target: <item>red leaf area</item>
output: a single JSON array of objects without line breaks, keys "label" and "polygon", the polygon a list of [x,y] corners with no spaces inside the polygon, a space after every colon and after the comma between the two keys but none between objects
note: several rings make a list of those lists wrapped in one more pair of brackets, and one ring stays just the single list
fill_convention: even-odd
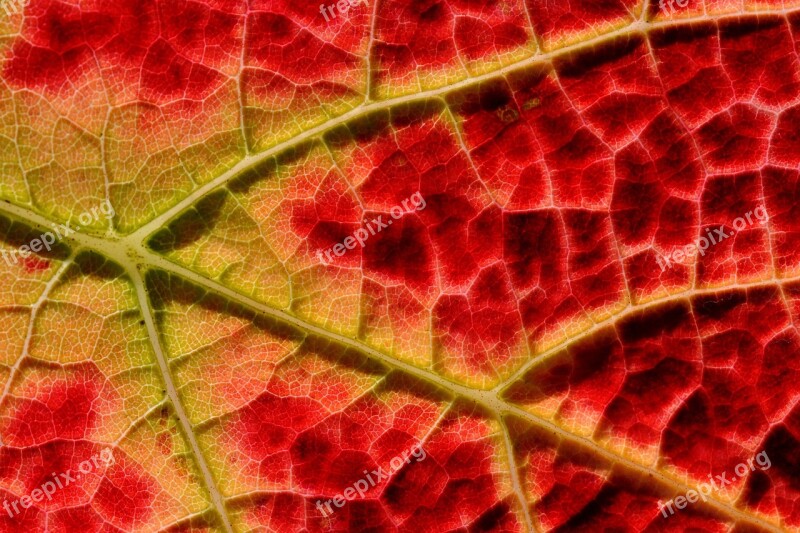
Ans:
[{"label": "red leaf area", "polygon": [[[296,531],[732,531],[800,529],[800,339],[796,325],[800,319],[800,189],[798,16],[743,16],[649,28],[465,85],[424,100],[405,101],[325,134],[324,141],[338,162],[334,171],[304,174],[305,153],[288,163],[296,182],[277,208],[280,229],[303,241],[295,255],[309,261],[419,190],[427,207],[408,215],[315,275],[332,285],[354,270],[360,278],[354,291],[386,325],[364,324],[358,338],[369,346],[377,329],[393,341],[406,329],[420,329],[431,335],[430,364],[418,371],[392,372],[334,344],[304,343],[296,355],[331,363],[335,371],[275,365],[262,390],[220,420],[216,443],[225,464],[258,488],[227,503],[245,530]],[[313,3],[242,2],[91,2],[80,8],[61,2],[32,2],[3,72],[9,84],[59,96],[101,79],[119,100],[164,105],[180,100],[199,115],[208,112],[201,104],[227,83],[242,84],[246,102],[275,102],[289,113],[350,95],[369,54],[376,88],[411,85],[413,76],[452,69],[523,46],[536,35],[545,51],[557,48],[562,38],[629,20],[634,7],[628,2],[488,2],[383,2],[373,28],[366,4],[326,24]],[[30,379],[5,402],[0,468],[5,497],[15,499],[97,453],[102,447],[89,437],[123,401],[94,364],[82,362]],[[128,531],[142,529],[168,494],[133,458],[115,452],[115,463],[12,519],[0,514],[0,531]],[[657,505],[762,451],[771,459],[770,469],[749,471],[715,496],[664,520]],[[422,440],[427,458],[406,464],[380,486],[326,517],[316,503],[329,500]],[[719,228],[732,235],[697,257],[662,270],[657,259]],[[763,206],[770,221],[734,229],[732,221]],[[349,399],[354,375],[381,379],[380,385]],[[228,375],[210,373],[205,381],[214,391]],[[281,341],[292,337],[276,328],[262,326]],[[494,387],[501,392],[490,402],[481,394]],[[26,270],[42,270],[47,264],[25,262]],[[366,35],[373,48],[361,50]]]},{"label": "red leaf area", "polygon": [[[13,487],[13,491],[0,491],[0,496],[9,502],[9,508],[0,517],[0,531],[123,531],[142,526],[150,514],[158,485],[157,481],[119,451],[115,451],[114,463],[108,467],[101,461],[97,467],[89,460],[99,457],[103,446],[88,439],[100,422],[103,413],[111,413],[121,400],[103,392],[104,378],[94,364],[85,364],[61,372],[54,378],[32,380],[31,390],[22,392],[29,396],[11,398],[7,407],[10,418],[2,420],[2,431],[5,441],[0,451],[0,480]],[[65,483],[48,498],[26,509],[21,506],[11,507],[12,502],[19,502],[20,496],[29,495],[57,477]],[[85,460],[91,466],[87,475],[79,471],[79,467]],[[70,484],[60,475],[69,473],[74,478]]]},{"label": "red leaf area", "polygon": [[233,2],[219,10],[201,4],[183,2],[183,12],[176,16],[171,7],[168,17],[163,11],[164,6],[148,1],[124,2],[95,2],[93,6],[80,7],[56,1],[33,3],[26,11],[24,38],[17,40],[13,50],[13,59],[7,64],[5,76],[9,81],[25,86],[57,91],[69,82],[75,83],[97,73],[98,65],[105,75],[119,83],[135,87],[137,96],[149,100],[180,97],[202,99],[220,84],[225,65],[235,58],[225,56],[235,43],[234,30],[239,22]]},{"label": "red leaf area", "polygon": [[[132,1],[96,0],[75,4],[54,0],[32,0],[27,4],[20,37],[16,38],[2,74],[14,88],[28,88],[51,97],[58,95],[57,104],[76,122],[92,130],[103,124],[97,114],[86,111],[107,105],[152,104],[160,106],[163,115],[153,118],[142,109],[141,129],[146,130],[148,121],[158,125],[162,121],[175,129],[186,128],[186,119],[209,122],[211,127],[220,128],[240,104],[247,107],[242,111],[253,124],[248,141],[254,144],[296,117],[309,113],[309,108],[359,93],[354,80],[362,75],[364,59],[358,56],[367,26],[367,12],[353,16],[341,27],[328,25],[312,2],[255,0],[245,3],[237,0],[179,1],[136,0]],[[186,132],[175,132],[176,137],[185,141]]]},{"label": "red leaf area", "polygon": [[[681,91],[688,82],[670,74],[699,48],[720,47],[715,31],[701,26],[697,40],[685,41],[678,32],[654,34],[652,44],[636,40],[558,62],[556,72],[514,74],[474,90],[448,95],[448,103],[461,122],[466,153],[437,108],[422,118],[400,114],[377,137],[353,135],[359,150],[342,170],[347,175],[371,168],[353,196],[346,182],[331,174],[319,178],[313,200],[287,200],[286,213],[296,234],[308,240],[308,256],[337,244],[378,213],[388,218],[388,209],[418,190],[426,200],[427,208],[404,218],[337,262],[342,268],[360,268],[377,286],[360,289],[372,299],[383,299],[387,285],[393,293],[386,311],[398,324],[423,315],[429,308],[447,371],[463,376],[496,375],[498,367],[518,364],[526,341],[534,351],[548,348],[570,323],[579,329],[629,299],[635,305],[676,289],[756,280],[771,276],[774,266],[796,264],[794,237],[797,225],[782,214],[795,196],[796,171],[767,164],[769,141],[782,142],[787,136],[778,126],[783,104],[760,94],[779,94],[796,85],[796,73],[779,79],[772,72],[795,71],[796,59],[787,67],[782,59],[756,65],[765,80],[776,79],[775,88],[743,86],[735,73],[752,65],[734,51],[756,38],[792,44],[788,26],[773,20],[753,29],[749,24],[729,24],[722,28],[722,64],[715,67],[731,93],[737,90],[748,103],[702,102],[703,119],[682,110]],[[709,249],[695,264],[676,264],[662,273],[656,258],[692,242],[721,225],[731,234],[734,219],[763,205],[771,215],[769,227],[758,223]],[[693,105],[703,95],[692,93]]]},{"label": "red leaf area", "polygon": [[[401,324],[430,310],[444,371],[466,378],[492,373],[520,353],[520,336],[549,358],[508,389],[507,400],[585,433],[612,450],[629,446],[696,481],[729,470],[761,450],[776,458],[770,469],[739,480],[728,492],[741,491],[740,505],[797,526],[798,471],[793,457],[798,451],[795,306],[796,284],[764,281],[796,269],[796,167],[773,154],[797,154],[792,134],[782,128],[797,99],[796,25],[774,19],[696,26],[688,37],[685,29],[652,32],[650,42],[634,39],[556,61],[555,72],[524,72],[447,96],[447,103],[461,123],[465,153],[438,108],[413,117],[401,113],[392,117],[393,134],[352,134],[359,151],[352,167],[372,169],[358,188],[359,202],[329,175],[314,200],[293,204],[294,230],[309,239],[309,252],[338,243],[374,213],[383,213],[419,189],[429,206],[342,259],[342,268],[361,268],[369,280],[361,292],[377,300],[393,290],[384,312]],[[601,530],[605,528],[726,530],[729,521],[695,508],[662,523],[656,501],[664,497],[602,458],[587,459],[585,453],[531,431],[514,437],[534,515],[544,529]],[[342,428],[338,418],[301,422],[327,437],[313,441],[335,474],[310,475],[299,483],[316,494],[333,495],[375,458],[347,455],[352,442],[330,437],[329,424]],[[749,227],[711,249],[697,261],[661,272],[654,255],[681,247],[720,225],[733,234],[732,221],[762,204],[770,214],[769,224]],[[387,528],[384,512],[401,531],[420,525],[393,510],[392,492],[384,492],[381,507],[352,508],[336,518],[341,528]],[[503,522],[512,504],[490,491],[481,493],[479,510],[456,502],[470,528],[521,529]],[[589,339],[563,348],[563,328],[597,319],[627,299],[635,306],[620,322],[596,328]],[[444,497],[421,481],[408,491],[427,494],[414,516],[426,516]],[[666,292],[681,292],[695,286],[696,295],[640,311]],[[425,527],[445,530],[458,527],[440,510]],[[278,499],[267,499],[260,522],[277,520]],[[297,525],[314,510],[293,496]],[[428,450],[435,465],[448,465],[452,456]],[[742,284],[744,288],[717,293],[724,284]],[[445,487],[460,486],[454,472]],[[366,432],[363,425],[342,435]]]}]

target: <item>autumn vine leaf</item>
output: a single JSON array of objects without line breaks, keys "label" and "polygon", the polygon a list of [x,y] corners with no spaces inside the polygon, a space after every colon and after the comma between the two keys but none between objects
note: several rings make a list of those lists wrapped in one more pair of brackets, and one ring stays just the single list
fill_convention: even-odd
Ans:
[{"label": "autumn vine leaf", "polygon": [[0,532],[147,532],[738,531],[800,532],[800,0],[320,0],[0,0]]}]

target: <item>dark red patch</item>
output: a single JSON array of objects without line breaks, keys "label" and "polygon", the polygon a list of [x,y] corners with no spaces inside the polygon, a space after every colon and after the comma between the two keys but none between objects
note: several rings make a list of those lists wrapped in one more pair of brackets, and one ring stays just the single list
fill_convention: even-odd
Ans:
[{"label": "dark red patch", "polygon": [[699,221],[699,209],[696,203],[688,199],[699,194],[703,181],[703,170],[698,161],[692,140],[669,112],[662,112],[642,133],[638,139],[617,153],[615,164],[617,178],[614,184],[611,206],[611,217],[615,237],[622,246],[620,250],[624,257],[626,277],[632,298],[639,301],[666,287],[685,286],[693,269],[693,262],[678,263],[665,261],[664,257],[696,240]]},{"label": "dark red patch", "polygon": [[318,82],[320,79],[333,78],[337,72],[346,71],[358,67],[362,60],[357,56],[319,38],[316,34],[301,26],[282,14],[263,12],[249,13],[247,24],[248,32],[245,55],[247,65],[282,75],[294,84],[306,84]]},{"label": "dark red patch", "polygon": [[[242,451],[257,464],[257,474],[265,479],[277,482],[282,481],[288,476],[293,460],[290,453],[290,448],[299,446],[298,441],[302,440],[301,432],[325,415],[325,410],[316,402],[307,398],[280,398],[270,393],[266,392],[253,401],[240,411],[237,432],[242,435],[241,444]],[[316,449],[316,453],[322,453],[322,449]]]},{"label": "dark red patch", "polygon": [[800,122],[800,106],[794,106],[780,112],[776,129],[773,133],[769,145],[769,161],[773,164],[789,168],[797,168],[800,164],[800,133],[796,125]]},{"label": "dark red patch", "polygon": [[[308,491],[332,497],[365,476],[364,470],[371,471],[379,466],[376,459],[372,454],[372,445],[370,432],[365,424],[372,417],[386,416],[387,412],[370,397],[361,400],[343,412],[330,415],[315,426],[308,428],[296,437],[290,448],[293,475],[296,483]],[[370,494],[371,499],[377,497],[378,491]]]},{"label": "dark red patch", "polygon": [[96,533],[122,533],[123,530],[106,523],[92,508],[89,504],[84,506],[68,508],[51,513],[48,517],[48,531],[55,533],[73,533],[77,532]]},{"label": "dark red patch", "polygon": [[56,381],[42,392],[36,399],[13,399],[10,406],[11,417],[3,421],[5,444],[20,447],[41,444],[56,438],[71,439],[80,439],[87,438],[96,426],[98,413],[95,405],[99,400],[104,378],[93,364],[87,364],[70,374],[69,379]]},{"label": "dark red patch", "polygon": [[792,271],[800,262],[800,174],[795,170],[771,167],[767,167],[762,171],[765,206],[768,216],[772,250],[772,257],[779,276],[783,276]]},{"label": "dark red patch", "polygon": [[546,206],[552,194],[548,179],[546,166],[542,163],[542,150],[531,127],[522,115],[519,105],[515,102],[509,86],[502,80],[476,91],[453,95],[451,104],[462,118],[465,141],[482,182],[487,186],[500,204],[511,209],[526,209]]},{"label": "dark red patch", "polygon": [[567,248],[566,230],[563,219],[558,210],[547,209],[519,213],[505,212],[503,219],[504,260],[515,293],[520,295],[520,310],[526,331],[533,340],[537,340],[559,324],[574,318],[582,312],[580,305],[570,290],[568,281]]},{"label": "dark red patch", "polygon": [[734,467],[762,449],[754,443],[769,430],[770,426],[785,416],[786,405],[798,396],[798,365],[785,366],[787,354],[797,349],[800,339],[795,332],[787,329],[790,325],[789,316],[777,289],[758,289],[745,292],[730,292],[696,298],[693,303],[697,316],[697,328],[703,340],[702,352],[704,369],[701,386],[687,398],[670,422],[664,435],[663,452],[672,462],[688,471],[698,479],[727,471],[736,488],[745,483],[741,476],[734,476]]},{"label": "dark red patch", "polygon": [[[24,39],[18,39],[13,46],[11,60],[6,64],[5,78],[13,84],[33,88],[46,88],[52,91],[58,91],[70,81],[79,77],[87,69],[92,68],[92,55],[93,47],[100,47],[112,37],[119,28],[113,18],[103,13],[83,13],[80,8],[56,1],[36,2],[26,8],[27,19],[23,31]],[[86,32],[87,21],[92,23],[92,31]]]},{"label": "dark red patch", "polygon": [[[453,290],[465,290],[478,273],[480,256],[476,257],[473,253],[477,249],[457,243],[467,243],[470,238],[470,221],[474,219],[475,211],[466,198],[443,195],[433,195],[426,198],[427,206],[423,218],[429,225],[429,229],[437,259],[440,266],[444,291]],[[475,234],[472,238],[477,240],[479,236]],[[482,245],[483,241],[474,244]]]},{"label": "dark red patch", "polygon": [[207,95],[211,88],[219,86],[224,79],[219,73],[203,65],[199,65],[179,55],[173,47],[163,40],[158,40],[151,45],[141,67],[142,73],[141,81],[142,95],[148,101],[156,100],[160,97],[179,98],[190,98],[197,95]]},{"label": "dark red patch", "polygon": [[387,83],[417,68],[430,69],[443,66],[455,59],[457,53],[454,40],[454,13],[445,0],[427,0],[414,4],[392,0],[384,4],[380,12],[380,21],[377,28],[378,41],[372,53],[384,72]]},{"label": "dark red patch", "polygon": [[686,125],[692,129],[704,123],[716,114],[730,107],[734,101],[734,93],[731,80],[720,60],[718,27],[710,24],[694,26],[691,38],[687,36],[684,28],[662,30],[653,32],[651,40],[656,58],[659,77],[666,91],[671,108]]},{"label": "dark red patch", "polygon": [[585,420],[587,416],[598,420],[624,379],[624,365],[622,345],[612,330],[608,329],[596,334],[591,338],[571,346],[559,355],[531,370],[516,383],[505,392],[505,397],[512,402],[525,405],[536,405],[552,398],[564,397],[557,409],[557,415],[567,420],[578,418]]},{"label": "dark red patch", "polygon": [[590,312],[623,300],[625,289],[625,281],[622,276],[622,271],[615,240],[612,234],[609,216],[604,212],[585,210],[563,210],[562,215],[566,231],[567,245],[569,250],[568,265],[570,287],[583,308]]},{"label": "dark red patch", "polygon": [[[87,441],[55,440],[45,444],[25,448],[21,450],[5,447],[0,455],[0,477],[7,482],[19,480],[23,483],[24,491],[14,497],[17,499],[24,495],[30,495],[32,491],[50,483],[54,488],[51,499],[44,498],[36,505],[41,509],[50,510],[71,506],[87,504],[91,499],[91,490],[96,486],[97,480],[105,471],[105,463],[100,460],[101,447]],[[90,473],[79,479],[75,477],[83,461],[88,461],[91,466]],[[94,467],[93,456],[99,467]],[[63,483],[60,488],[56,479]],[[71,476],[72,481],[64,485]]]},{"label": "dark red patch", "polygon": [[703,158],[710,171],[724,173],[741,172],[760,167],[765,163],[770,136],[775,126],[775,116],[748,104],[737,104],[715,116],[697,131],[697,142]]},{"label": "dark red patch", "polygon": [[796,527],[800,524],[800,510],[797,506],[797,502],[800,497],[800,409],[796,405],[781,422],[770,428],[759,447],[769,461],[769,469],[760,470],[760,465],[766,465],[765,457],[761,456],[761,462],[752,476],[748,478],[744,499],[746,504],[750,507],[766,513],[777,513],[785,519],[787,524]]},{"label": "dark red patch", "polygon": [[375,63],[381,67],[378,76],[379,81],[388,85],[410,82],[409,73],[422,73],[460,66],[459,55],[469,60],[495,58],[499,55],[523,46],[531,39],[529,27],[522,6],[513,2],[506,4],[500,0],[489,0],[482,2],[474,2],[470,0],[423,0],[414,4],[398,0],[391,0],[382,4],[376,24],[376,42],[372,53]]},{"label": "dark red patch", "polygon": [[564,92],[593,131],[599,133],[603,141],[616,150],[637,137],[644,128],[648,127],[665,106],[661,83],[652,67],[648,45],[636,38],[622,46],[608,46],[599,51],[587,53],[559,66],[559,75]]},{"label": "dark red patch", "polygon": [[18,514],[10,504],[20,497],[4,490],[0,489],[0,499],[8,503],[11,514],[9,517],[9,511],[4,508],[0,511],[0,533],[14,533],[40,531],[47,531],[48,516],[36,506],[25,509],[18,503],[17,506]]},{"label": "dark red patch", "polygon": [[[433,283],[435,274],[430,241],[426,228],[415,214],[408,214],[397,220],[384,213],[366,213],[367,228],[376,230],[375,235],[370,237],[363,250],[364,268],[367,273],[377,274],[389,285],[404,283],[417,290],[427,291]],[[377,217],[381,217],[381,223],[392,225],[377,232]]]},{"label": "dark red patch", "polygon": [[93,506],[105,521],[124,530],[128,530],[143,526],[149,520],[153,513],[153,503],[157,494],[162,490],[157,481],[137,465],[118,452],[115,456],[115,464],[106,471],[105,477],[98,488],[93,501]]},{"label": "dark red patch", "polygon": [[434,317],[433,326],[435,334],[445,347],[448,353],[447,359],[461,359],[466,368],[456,363],[460,371],[472,376],[483,375],[497,376],[498,369],[519,353],[522,328],[518,306],[506,269],[499,265],[483,270],[465,295],[443,296],[435,306],[433,312]]},{"label": "dark red patch", "polygon": [[699,385],[702,370],[699,344],[693,319],[686,305],[668,305],[651,312],[625,320],[619,327],[625,362],[626,374],[623,383],[615,397],[608,405],[598,431],[599,435],[624,434],[633,445],[648,446],[657,445],[661,439],[661,430],[665,425],[672,409],[686,399]]},{"label": "dark red patch", "polygon": [[[489,55],[523,46],[528,41],[529,37],[522,19],[500,22],[493,26],[481,18],[460,17],[455,20],[454,38],[457,48],[463,52],[469,60],[478,60]],[[485,9],[490,12],[493,2],[488,1]]]},{"label": "dark red patch", "polygon": [[760,106],[778,110],[795,100],[800,89],[800,67],[794,46],[794,42],[784,17],[760,17],[743,21],[732,20],[721,25],[721,53],[725,71],[730,77],[737,101],[753,101]]},{"label": "dark red patch", "polygon": [[504,261],[509,271],[512,282],[516,290],[529,290],[533,288],[541,288],[546,291],[565,279],[565,246],[563,222],[557,211],[551,210],[542,210],[517,213],[505,213],[503,225],[504,231]]},{"label": "dark red patch", "polygon": [[[161,6],[153,0],[135,0],[128,2],[102,1],[93,9],[75,7],[56,0],[38,0],[26,8],[27,17],[21,36],[15,41],[5,71],[6,80],[18,86],[55,92],[85,83],[82,77],[91,73],[98,77],[117,77],[138,88],[141,97],[150,101],[161,102],[178,98],[203,100],[226,80],[219,70],[224,62],[221,57],[226,55],[228,61],[238,56],[235,17],[211,10],[199,4],[192,4],[182,16],[176,16],[175,9],[181,10],[181,5]],[[198,35],[207,48],[205,54],[198,54]],[[165,28],[170,41],[162,40],[162,32]]]},{"label": "dark red patch", "polygon": [[47,270],[50,266],[50,261],[40,258],[36,256],[31,256],[22,259],[23,266],[28,273],[38,272]]},{"label": "dark red patch", "polygon": [[554,47],[555,42],[561,38],[592,30],[597,31],[606,23],[620,19],[630,19],[636,5],[634,0],[602,0],[598,1],[584,0],[568,3],[549,0],[526,0],[526,5],[534,26],[535,33],[543,39],[548,48]]},{"label": "dark red patch", "polygon": [[[745,172],[731,176],[709,176],[701,198],[702,215],[700,232],[697,239],[701,237],[709,243],[707,250],[698,256],[698,279],[705,283],[719,283],[725,280],[760,279],[772,270],[772,260],[765,221],[757,218],[755,211],[763,207],[762,192],[758,172]],[[700,240],[700,246],[706,245]]]}]

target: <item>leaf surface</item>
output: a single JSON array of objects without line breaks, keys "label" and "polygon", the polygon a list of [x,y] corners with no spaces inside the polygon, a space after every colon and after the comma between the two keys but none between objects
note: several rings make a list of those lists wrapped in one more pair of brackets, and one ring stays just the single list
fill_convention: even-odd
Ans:
[{"label": "leaf surface", "polygon": [[[790,0],[573,1],[525,0],[386,0],[316,5],[286,0],[89,1],[32,0],[0,18],[0,272],[0,499],[15,503],[69,470],[83,477],[20,510],[0,512],[0,531],[800,531],[800,282],[800,141],[796,132],[800,111],[800,5]],[[726,473],[730,481],[670,516],[659,507]],[[377,471],[388,475],[328,514],[322,506]],[[48,250],[19,254],[46,232],[60,235]],[[114,463],[78,468],[109,448]],[[360,233],[364,244],[329,253]],[[769,457],[769,467],[751,462],[759,454]],[[425,458],[408,456],[419,445]]]}]

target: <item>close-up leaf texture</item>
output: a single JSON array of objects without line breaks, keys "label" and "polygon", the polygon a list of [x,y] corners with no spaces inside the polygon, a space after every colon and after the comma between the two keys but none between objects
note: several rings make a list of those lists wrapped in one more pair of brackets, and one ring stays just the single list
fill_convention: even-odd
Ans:
[{"label": "close-up leaf texture", "polygon": [[800,0],[7,0],[5,0],[0,4],[0,533],[147,532],[773,532],[800,531]]}]

